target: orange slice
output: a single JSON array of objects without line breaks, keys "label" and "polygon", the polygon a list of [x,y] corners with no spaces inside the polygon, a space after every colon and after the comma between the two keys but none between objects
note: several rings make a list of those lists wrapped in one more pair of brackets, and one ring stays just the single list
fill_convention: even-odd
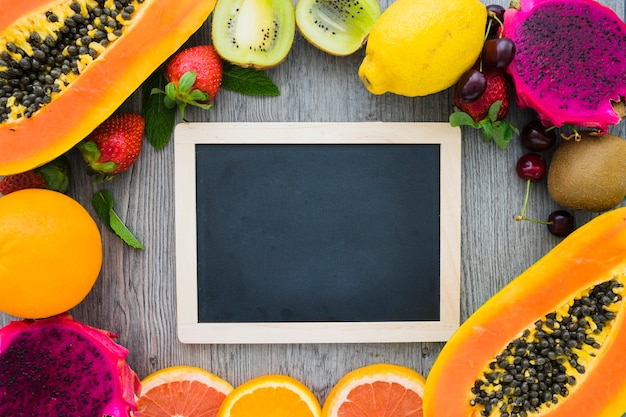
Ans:
[{"label": "orange slice", "polygon": [[353,370],[342,377],[336,384],[328,395],[322,410],[322,417],[423,417],[422,400],[425,381],[424,377],[415,371],[403,366],[388,364],[375,364]]},{"label": "orange slice", "polygon": [[237,387],[227,396],[219,410],[217,417],[320,417],[321,407],[316,397],[304,384],[293,378],[283,375],[266,375],[252,379]]},{"label": "orange slice", "polygon": [[233,389],[231,384],[206,370],[190,366],[175,366],[159,370],[149,375],[141,381],[141,394],[137,402],[139,412],[142,417],[215,417],[220,406],[225,398]]}]

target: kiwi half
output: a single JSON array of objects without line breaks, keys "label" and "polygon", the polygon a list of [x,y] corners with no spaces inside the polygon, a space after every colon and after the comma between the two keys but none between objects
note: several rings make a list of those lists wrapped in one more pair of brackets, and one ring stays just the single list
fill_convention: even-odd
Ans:
[{"label": "kiwi half", "polygon": [[303,37],[316,47],[332,55],[345,56],[352,54],[363,46],[371,29],[381,14],[381,8],[377,0],[298,0],[296,7],[296,24]]},{"label": "kiwi half", "polygon": [[213,13],[211,32],[213,45],[220,56],[227,61],[240,66],[261,69],[273,67],[282,62],[287,56],[293,44],[295,33],[295,12],[292,0],[218,0]]}]

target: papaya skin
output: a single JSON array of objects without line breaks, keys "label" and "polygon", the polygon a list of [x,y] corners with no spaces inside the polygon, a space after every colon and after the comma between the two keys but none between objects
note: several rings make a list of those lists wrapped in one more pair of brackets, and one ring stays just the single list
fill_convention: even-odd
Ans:
[{"label": "papaya skin", "polygon": [[[626,208],[622,207],[607,212],[595,218],[572,233],[542,258],[498,292],[465,321],[445,345],[428,375],[424,395],[424,417],[479,417],[480,409],[470,406],[471,388],[485,366],[524,329],[531,327],[534,321],[561,306],[575,295],[599,283],[615,277],[624,284],[626,271]],[[622,302],[608,339],[569,395],[556,405],[533,415],[546,417],[573,416],[615,417],[621,415],[626,408],[626,363],[623,359],[623,348],[626,344],[626,303]]]},{"label": "papaya skin", "polygon": [[[215,6],[215,0],[149,0],[138,10],[125,34],[113,43],[65,90],[50,103],[39,110],[30,118],[24,118],[0,125],[0,175],[8,175],[26,171],[47,163],[69,150],[115,111],[142,83],[156,69],[188,39],[208,18]],[[18,18],[35,10],[47,9],[59,0],[30,0],[17,6],[15,0],[0,0],[0,10],[9,11],[0,15],[0,34]]]}]

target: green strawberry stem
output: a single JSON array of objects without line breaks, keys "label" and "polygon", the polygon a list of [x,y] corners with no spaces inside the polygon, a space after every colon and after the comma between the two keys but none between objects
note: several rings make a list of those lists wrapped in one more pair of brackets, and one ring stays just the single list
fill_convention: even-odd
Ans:
[{"label": "green strawberry stem", "polygon": [[71,169],[69,161],[65,155],[65,153],[52,161],[37,168],[34,170],[43,177],[48,189],[66,193],[68,189]]},{"label": "green strawberry stem", "polygon": [[211,109],[214,105],[207,103],[211,98],[209,95],[198,89],[192,89],[196,79],[196,72],[190,71],[183,74],[178,81],[178,83],[170,82],[165,85],[165,89],[161,90],[156,88],[152,90],[152,94],[165,94],[164,103],[166,108],[170,109],[175,107],[179,108],[182,121],[186,120],[184,115],[187,105],[191,105],[205,109]]},{"label": "green strawberry stem", "polygon": [[76,145],[87,165],[88,174],[95,176],[94,183],[100,183],[106,180],[111,180],[113,175],[106,175],[119,167],[114,161],[104,162],[98,162],[101,156],[101,153],[96,143],[90,140],[83,140]]},{"label": "green strawberry stem", "polygon": [[491,105],[487,116],[482,120],[475,122],[470,115],[458,109],[451,114],[449,118],[449,122],[453,127],[462,126],[469,126],[481,130],[482,137],[484,142],[488,142],[492,139],[501,149],[506,149],[508,144],[515,134],[519,134],[519,130],[509,122],[497,119],[503,101],[498,100]]}]

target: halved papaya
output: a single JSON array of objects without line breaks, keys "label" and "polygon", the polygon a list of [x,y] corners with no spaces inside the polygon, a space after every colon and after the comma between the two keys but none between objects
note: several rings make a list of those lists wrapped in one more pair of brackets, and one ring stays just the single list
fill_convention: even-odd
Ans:
[{"label": "halved papaya", "polygon": [[527,270],[508,284],[471,315],[446,343],[428,375],[424,395],[424,417],[499,417],[564,416],[619,417],[626,411],[626,304],[623,300],[626,282],[626,208],[622,207],[598,216],[567,237]]},{"label": "halved papaya", "polygon": [[116,110],[141,84],[153,71],[173,53],[207,20],[215,5],[215,0],[31,0],[23,2],[0,0],[0,69],[0,176],[26,171],[50,161],[69,150]]}]

